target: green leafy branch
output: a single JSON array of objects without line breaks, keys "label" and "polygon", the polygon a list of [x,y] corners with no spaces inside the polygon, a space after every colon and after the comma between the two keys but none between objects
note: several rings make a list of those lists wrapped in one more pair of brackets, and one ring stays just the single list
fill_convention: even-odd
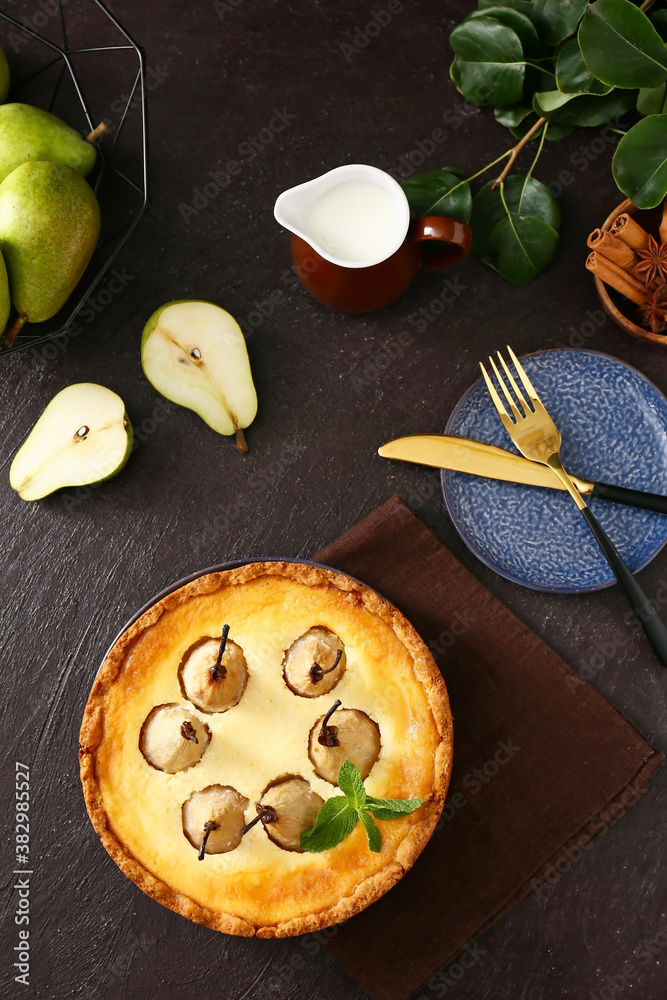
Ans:
[{"label": "green leafy branch", "polygon": [[307,852],[318,853],[333,848],[350,834],[360,821],[366,832],[369,849],[378,854],[382,846],[382,835],[374,819],[392,820],[411,813],[420,807],[426,799],[378,799],[367,795],[359,769],[350,760],[346,760],[341,766],[338,775],[338,785],[343,794],[329,798],[319,810],[314,826],[300,835],[300,848]]},{"label": "green leafy branch", "polygon": [[557,247],[560,213],[557,202],[547,187],[531,175],[548,129],[545,125],[537,155],[526,176],[508,175],[504,169],[498,178],[485,184],[473,198],[469,181],[492,168],[512,152],[507,152],[469,178],[461,179],[452,168],[445,168],[402,183],[414,216],[445,215],[470,223],[473,235],[473,251],[478,258],[495,269],[507,280],[518,285],[532,280],[551,260]]},{"label": "green leafy branch", "polygon": [[[653,208],[667,196],[667,9],[651,10],[653,0],[644,0],[640,7],[628,0],[511,0],[501,3],[479,0],[478,7],[451,31],[450,40],[455,56],[449,72],[458,90],[469,102],[494,109],[494,117],[520,141],[467,179],[450,167],[407,181],[403,185],[415,215],[423,215],[427,200],[431,214],[447,214],[472,224],[474,253],[516,285],[530,280],[550,262],[557,248],[558,208],[549,190],[532,176],[545,140],[559,140],[578,127],[614,126],[631,110],[643,117],[623,133],[613,158],[613,175],[620,190],[640,208]],[[539,140],[538,152],[526,177],[510,174],[515,161],[529,141]],[[506,158],[505,166],[499,177],[472,197],[470,182]]]}]

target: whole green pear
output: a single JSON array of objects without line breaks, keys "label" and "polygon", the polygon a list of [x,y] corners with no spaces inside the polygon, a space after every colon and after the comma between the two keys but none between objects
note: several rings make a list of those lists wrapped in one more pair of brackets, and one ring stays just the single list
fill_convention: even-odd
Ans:
[{"label": "whole green pear", "polygon": [[[71,167],[83,176],[87,175],[94,166],[97,154],[94,144],[88,141],[77,131],[49,112],[26,104],[11,103],[0,105],[0,181],[4,180],[14,169],[23,163],[31,161],[51,161]],[[2,74],[0,65],[0,83]]]},{"label": "whole green pear", "polygon": [[10,71],[7,59],[4,51],[0,48],[0,102],[4,102],[8,94],[10,85]]},{"label": "whole green pear", "polygon": [[1,337],[7,323],[11,307],[8,277],[4,260],[0,253],[0,335]]},{"label": "whole green pear", "polygon": [[70,167],[50,162],[39,161],[20,165],[0,185],[0,249],[7,267],[12,304],[21,317],[31,322],[42,322],[52,317],[64,304],[83,274],[96,246],[100,230],[100,213],[97,200],[91,188],[82,176]]}]

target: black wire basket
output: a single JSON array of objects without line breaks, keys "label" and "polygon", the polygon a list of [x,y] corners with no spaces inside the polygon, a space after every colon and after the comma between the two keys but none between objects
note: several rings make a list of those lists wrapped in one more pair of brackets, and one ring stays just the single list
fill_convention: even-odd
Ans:
[{"label": "black wire basket", "polygon": [[98,161],[88,179],[100,203],[102,226],[99,242],[86,271],[65,305],[53,318],[41,324],[27,324],[18,335],[13,345],[0,353],[8,354],[59,338],[59,344],[42,348],[42,353],[57,351],[72,338],[88,328],[125,282],[122,272],[110,271],[113,262],[146,211],[148,203],[147,98],[145,54],[100,0],[42,0],[38,3],[4,3],[0,15],[0,44],[8,57],[11,73],[11,86],[8,101],[32,104],[55,114],[86,135],[104,121],[107,130],[98,143]]}]

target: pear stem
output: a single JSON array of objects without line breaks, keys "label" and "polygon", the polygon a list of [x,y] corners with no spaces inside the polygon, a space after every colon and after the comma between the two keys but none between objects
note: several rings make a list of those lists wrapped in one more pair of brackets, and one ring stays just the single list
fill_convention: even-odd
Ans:
[{"label": "pear stem", "polygon": [[183,739],[191,741],[198,744],[198,740],[195,729],[191,722],[186,720],[182,723],[180,731]]},{"label": "pear stem", "polygon": [[258,823],[261,821],[265,824],[275,822],[277,821],[277,815],[275,809],[270,806],[265,806],[257,802],[256,807],[258,815],[241,829],[241,834],[244,835]]},{"label": "pear stem", "polygon": [[210,671],[210,677],[212,681],[225,678],[227,673],[226,669],[222,664],[222,658],[224,654],[228,637],[230,626],[226,624],[223,627],[217,657],[215,662]]},{"label": "pear stem", "polygon": [[326,714],[323,720],[318,742],[322,745],[328,747],[340,746],[340,742],[337,736],[338,730],[337,726],[328,726],[329,720],[336,710],[341,706],[342,702],[338,699],[332,706]]},{"label": "pear stem", "polygon": [[203,861],[205,856],[206,846],[210,833],[217,828],[217,824],[211,820],[205,823],[204,828],[204,835],[200,845],[198,860]]},{"label": "pear stem", "polygon": [[334,671],[337,667],[342,657],[342,649],[338,649],[334,665],[326,670],[324,670],[318,662],[314,662],[309,672],[310,677],[313,684],[319,683],[323,679],[324,675]]},{"label": "pear stem", "polygon": [[509,158],[504,168],[500,174],[492,184],[492,190],[494,190],[504,183],[515,161],[524,147],[532,137],[547,121],[544,117],[540,117],[517,144],[510,150]]},{"label": "pear stem", "polygon": [[108,133],[109,129],[107,124],[103,121],[98,124],[98,126],[85,137],[87,142],[94,144],[99,139]]},{"label": "pear stem", "polygon": [[248,445],[242,428],[235,428],[235,434],[236,448],[239,453],[246,454],[249,450]]},{"label": "pear stem", "polygon": [[15,341],[16,337],[27,321],[28,317],[26,313],[20,313],[17,317],[14,323],[8,332],[4,336],[0,342],[0,349],[6,349],[11,347]]}]

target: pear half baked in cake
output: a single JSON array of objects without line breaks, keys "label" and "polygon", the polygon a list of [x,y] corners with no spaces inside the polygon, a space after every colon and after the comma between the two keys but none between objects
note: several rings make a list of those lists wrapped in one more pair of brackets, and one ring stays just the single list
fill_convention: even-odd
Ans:
[{"label": "pear half baked in cake", "polygon": [[[432,834],[444,802],[452,765],[452,720],[445,685],[427,647],[402,615],[375,592],[343,574],[301,563],[261,562],[203,576],[161,599],[120,636],[103,662],[86,706],[80,737],[81,775],[88,812],[102,843],[124,873],[155,900],[189,918],[231,935],[279,937],[315,931],[348,918],[384,894],[410,868]],[[345,760],[356,766],[369,799],[424,800],[410,812],[385,821],[381,808],[376,814],[381,840],[373,848],[361,822],[333,846],[315,852],[304,843],[326,801],[341,794],[336,781]]]}]

